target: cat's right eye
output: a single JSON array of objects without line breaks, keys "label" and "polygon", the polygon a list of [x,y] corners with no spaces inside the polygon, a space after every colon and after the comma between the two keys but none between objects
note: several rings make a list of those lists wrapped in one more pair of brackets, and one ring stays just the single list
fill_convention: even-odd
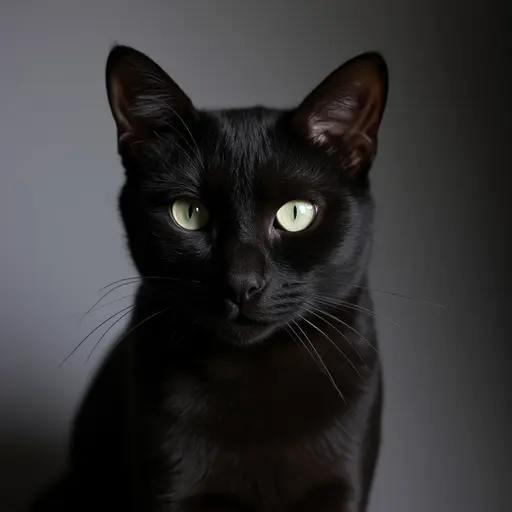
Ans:
[{"label": "cat's right eye", "polygon": [[171,215],[176,224],[185,229],[192,231],[201,229],[206,225],[209,219],[209,214],[207,209],[198,200],[190,198],[180,198],[174,202],[171,208]]},{"label": "cat's right eye", "polygon": [[305,230],[311,225],[315,218],[316,214],[316,209],[315,205],[308,201],[298,200],[294,200],[286,203],[277,211],[276,216],[277,225],[286,231],[293,232],[297,232]]}]

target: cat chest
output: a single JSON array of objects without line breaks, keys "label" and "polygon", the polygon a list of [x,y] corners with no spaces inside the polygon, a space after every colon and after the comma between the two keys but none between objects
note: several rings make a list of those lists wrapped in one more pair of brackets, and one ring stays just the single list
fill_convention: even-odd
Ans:
[{"label": "cat chest", "polygon": [[304,374],[300,376],[263,372],[256,376],[247,374],[231,379],[202,379],[195,375],[180,375],[173,379],[165,392],[164,413],[170,423],[178,421],[184,431],[195,432],[198,436],[223,444],[262,444],[273,443],[279,446],[291,439],[308,439],[320,435],[336,423],[341,423],[348,410],[347,403],[355,404],[360,390],[343,382],[344,375],[338,375],[337,379],[346,393],[341,397],[338,389],[320,372]]},{"label": "cat chest", "polygon": [[174,384],[173,392],[169,394],[162,422],[163,452],[166,466],[173,469],[171,486],[176,490],[175,500],[185,500],[197,495],[217,495],[242,497],[248,501],[263,499],[267,502],[261,510],[283,510],[283,504],[297,501],[307,490],[314,489],[332,481],[343,480],[359,458],[359,444],[355,442],[349,423],[345,424],[346,406],[327,380],[298,383],[292,387],[267,381],[256,388],[250,386],[242,378],[235,387],[228,386],[226,382],[204,388],[191,380]]},{"label": "cat chest", "polygon": [[186,501],[198,496],[221,496],[239,503],[259,503],[258,510],[279,511],[286,510],[290,504],[298,502],[310,491],[337,481],[342,488],[352,485],[357,479],[359,454],[358,447],[339,424],[335,422],[321,431],[302,437],[290,429],[288,433],[290,437],[276,435],[275,431],[264,435],[249,435],[240,431],[231,437],[216,434],[211,431],[191,430],[189,426],[176,424],[168,433],[165,452],[166,464],[169,468],[169,486],[176,502]]}]

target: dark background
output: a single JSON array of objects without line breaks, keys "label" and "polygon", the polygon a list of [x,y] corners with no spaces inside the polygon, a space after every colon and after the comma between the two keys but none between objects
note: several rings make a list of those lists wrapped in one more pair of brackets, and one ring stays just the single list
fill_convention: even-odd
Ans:
[{"label": "dark background", "polygon": [[[386,401],[383,450],[371,510],[377,512],[489,511],[504,512],[512,508],[510,331],[511,297],[511,168],[509,159],[511,70],[511,15],[506,2],[407,1],[156,1],[1,1],[0,6],[0,280],[0,510],[18,511],[30,494],[61,467],[71,417],[84,388],[113,336],[107,337],[86,366],[85,360],[99,336],[95,336],[59,370],[60,360],[99,322],[129,303],[130,297],[97,311],[79,324],[80,317],[99,297],[99,287],[132,274],[115,205],[123,174],[116,153],[115,131],[104,93],[104,62],[114,41],[136,46],[163,65],[199,106],[293,105],[340,63],[363,51],[377,49],[387,57],[391,76],[390,98],[382,130],[380,152],[372,175],[379,213],[371,281],[374,287],[442,304],[443,308],[376,292],[377,314],[388,316],[408,329],[407,333],[380,317],[381,346],[386,372]],[[113,293],[111,299],[133,292],[128,286]]]}]

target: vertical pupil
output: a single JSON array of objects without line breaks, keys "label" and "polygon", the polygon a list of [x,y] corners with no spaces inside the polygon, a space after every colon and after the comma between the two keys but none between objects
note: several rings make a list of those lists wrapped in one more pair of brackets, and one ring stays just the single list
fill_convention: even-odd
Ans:
[{"label": "vertical pupil", "polygon": [[193,214],[194,209],[193,205],[189,205],[188,210],[188,216],[190,220]]},{"label": "vertical pupil", "polygon": [[298,206],[294,205],[293,210],[293,219],[296,220],[297,216],[297,207]]}]

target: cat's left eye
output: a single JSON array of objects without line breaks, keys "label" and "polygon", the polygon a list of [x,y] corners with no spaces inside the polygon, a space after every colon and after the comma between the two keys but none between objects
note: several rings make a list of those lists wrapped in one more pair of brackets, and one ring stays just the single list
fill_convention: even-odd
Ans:
[{"label": "cat's left eye", "polygon": [[198,230],[204,227],[207,223],[209,219],[209,214],[207,209],[197,200],[190,198],[183,198],[175,200],[171,208],[171,215],[175,222],[181,227],[187,230]]},{"label": "cat's left eye", "polygon": [[315,219],[316,213],[316,207],[310,201],[294,200],[286,203],[277,211],[276,220],[279,227],[290,232],[297,232],[302,231],[309,227]]}]

